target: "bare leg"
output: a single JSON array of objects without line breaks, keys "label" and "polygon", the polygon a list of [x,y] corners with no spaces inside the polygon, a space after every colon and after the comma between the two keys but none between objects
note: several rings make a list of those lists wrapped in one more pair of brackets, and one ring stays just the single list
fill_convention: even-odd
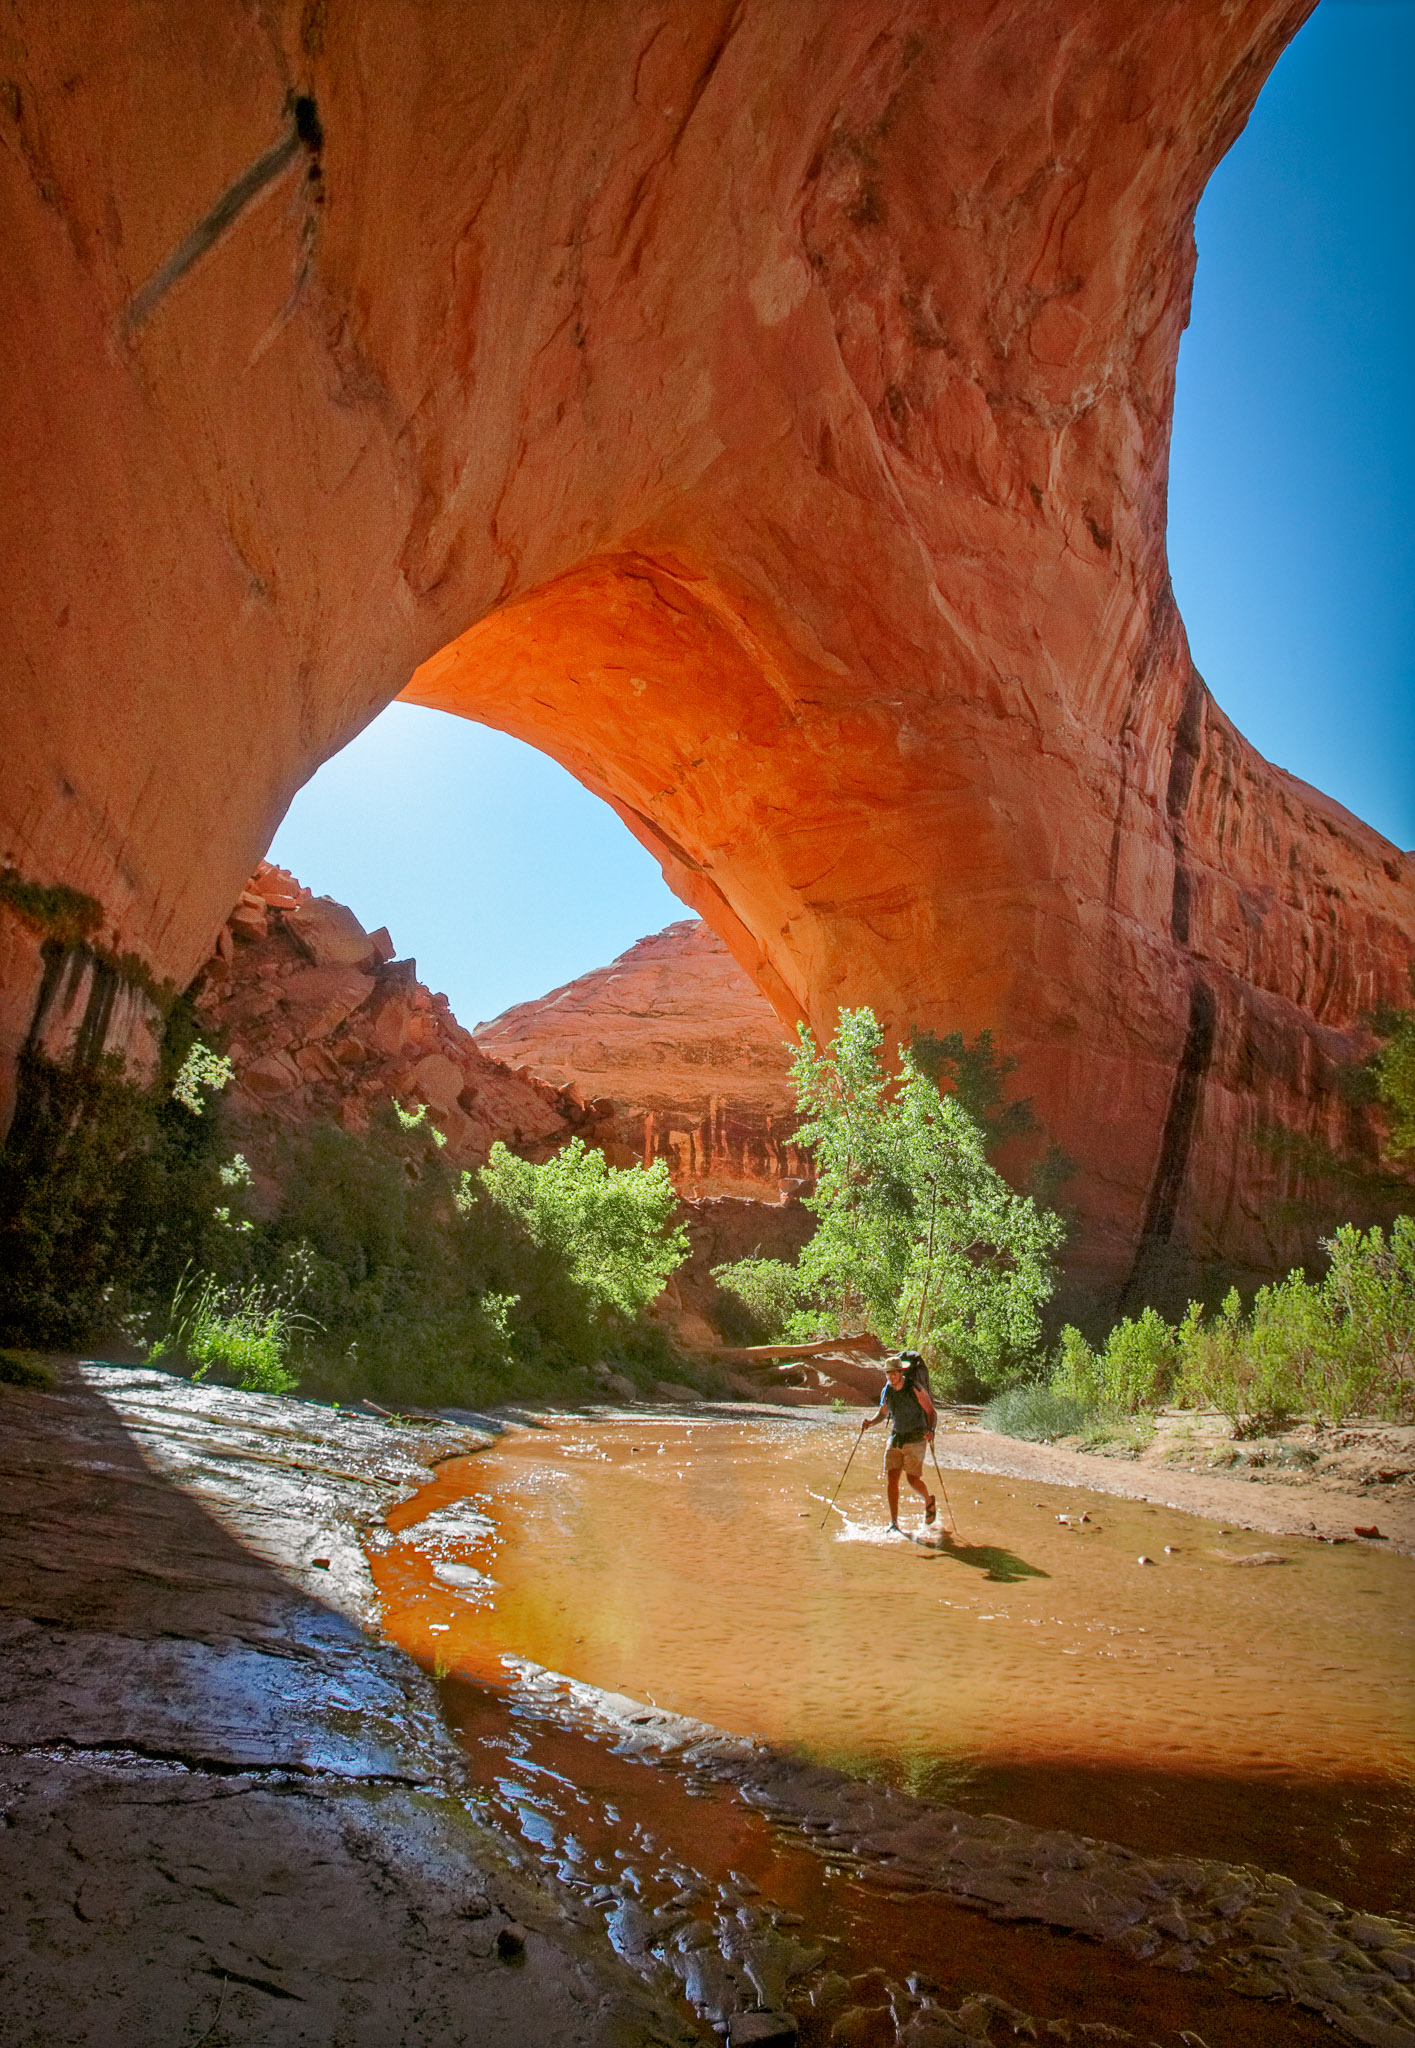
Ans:
[{"label": "bare leg", "polygon": [[892,1469],[886,1472],[886,1483],[891,1525],[896,1524],[898,1519],[900,1473]]}]

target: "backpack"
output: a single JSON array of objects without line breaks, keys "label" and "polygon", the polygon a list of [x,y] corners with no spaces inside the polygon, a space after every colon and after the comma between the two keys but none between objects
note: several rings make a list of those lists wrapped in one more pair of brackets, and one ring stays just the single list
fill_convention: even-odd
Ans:
[{"label": "backpack", "polygon": [[906,1389],[917,1393],[921,1389],[932,1398],[932,1394],[928,1368],[920,1355],[914,1352],[901,1352],[898,1356],[904,1367],[904,1380]]}]

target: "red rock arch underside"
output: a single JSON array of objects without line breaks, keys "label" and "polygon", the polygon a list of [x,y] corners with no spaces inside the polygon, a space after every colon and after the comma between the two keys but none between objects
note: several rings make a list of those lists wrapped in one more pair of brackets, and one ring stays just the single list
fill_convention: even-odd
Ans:
[{"label": "red rock arch underside", "polygon": [[0,909],[0,1046],[137,1041],[142,1005],[109,985],[124,955],[160,983],[192,974],[297,786],[398,691],[518,733],[561,760],[616,808],[789,1018],[868,1001],[897,1032],[990,1026],[1022,1063],[1045,1129],[1076,1159],[1074,1278],[1112,1297],[1164,1264],[1280,1267],[1350,1200],[1314,1166],[1324,1148],[1370,1162],[1373,1139],[1335,1086],[1363,1010],[1403,996],[1415,911],[1411,861],[1337,806],[1260,760],[1195,676],[1168,587],[1163,510],[1174,369],[1204,183],[1309,0],[614,0],[470,10],[372,0],[138,13],[10,0],[0,28],[0,172],[9,278],[3,307],[7,745],[0,761],[0,855],[18,877],[95,904],[107,1009],[84,1019],[102,973],[45,972],[42,924],[13,891]]}]

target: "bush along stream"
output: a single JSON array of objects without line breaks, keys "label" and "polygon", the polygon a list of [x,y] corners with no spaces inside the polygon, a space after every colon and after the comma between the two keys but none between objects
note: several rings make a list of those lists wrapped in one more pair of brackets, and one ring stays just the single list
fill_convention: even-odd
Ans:
[{"label": "bush along stream", "polygon": [[688,1249],[665,1168],[614,1170],[576,1139],[544,1165],[531,1165],[498,1144],[480,1173],[454,1172],[426,1109],[385,1102],[362,1133],[331,1123],[277,1134],[259,1160],[229,1148],[217,1110],[230,1066],[194,1037],[189,1016],[174,1012],[159,1082],[145,1091],[126,1082],[111,1061],[74,1073],[30,1055],[19,1114],[0,1159],[0,1343],[42,1351],[117,1344],[253,1390],[433,1405],[595,1391],[589,1370],[609,1364],[635,1385],[663,1378],[716,1381],[680,1358],[647,1310]]}]

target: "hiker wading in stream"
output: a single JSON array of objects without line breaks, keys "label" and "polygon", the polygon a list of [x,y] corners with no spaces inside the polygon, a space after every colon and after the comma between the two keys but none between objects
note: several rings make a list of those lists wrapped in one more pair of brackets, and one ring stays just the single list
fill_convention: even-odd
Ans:
[{"label": "hiker wading in stream", "polygon": [[926,1447],[934,1440],[937,1418],[922,1360],[914,1353],[905,1353],[886,1364],[886,1378],[877,1412],[861,1423],[861,1433],[887,1418],[891,1428],[884,1460],[891,1529],[898,1531],[900,1473],[906,1474],[910,1485],[924,1500],[926,1525],[935,1522],[936,1498],[927,1489],[923,1476]]}]

